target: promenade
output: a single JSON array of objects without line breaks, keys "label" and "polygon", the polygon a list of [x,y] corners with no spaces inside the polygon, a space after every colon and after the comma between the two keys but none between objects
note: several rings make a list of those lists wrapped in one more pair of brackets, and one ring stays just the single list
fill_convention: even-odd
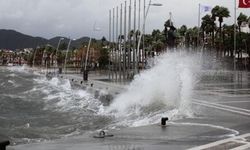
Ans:
[{"label": "promenade", "polygon": [[[207,74],[202,79],[195,88],[195,92],[192,101],[192,108],[195,113],[195,118],[185,118],[177,120],[170,120],[167,124],[167,126],[160,126],[160,119],[158,124],[129,128],[125,128],[118,130],[111,130],[106,132],[115,135],[112,137],[108,137],[97,139],[92,137],[99,132],[89,133],[79,136],[65,138],[53,141],[8,147],[9,150],[80,150],[84,149],[99,150],[127,150],[131,149],[136,150],[165,150],[167,149],[172,150],[191,149],[195,150],[208,149],[216,150],[227,149],[250,149],[250,73],[246,72],[221,72],[216,74],[216,76]],[[82,82],[83,86],[100,90],[106,90],[115,95],[126,89],[126,85],[130,83],[109,82],[106,76],[92,75],[90,74],[88,82]],[[67,78],[76,84],[81,85],[82,77],[81,75],[67,74],[69,75],[61,75],[62,78]]]}]

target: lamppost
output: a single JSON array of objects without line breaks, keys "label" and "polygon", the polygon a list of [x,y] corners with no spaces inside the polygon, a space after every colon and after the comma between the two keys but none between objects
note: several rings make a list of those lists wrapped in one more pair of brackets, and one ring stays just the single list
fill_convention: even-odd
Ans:
[{"label": "lamppost", "polygon": [[73,39],[69,38],[69,41],[66,53],[64,64],[64,72],[66,75],[66,69],[67,61],[68,53],[72,39],[74,41],[76,39]]},{"label": "lamppost", "polygon": [[[88,72],[87,68],[88,58],[90,47],[92,39],[91,36],[88,43],[88,45],[87,50],[85,58],[84,68],[83,73],[83,80],[86,81],[88,80]],[[100,31],[101,29],[100,28],[96,28],[94,23],[93,31]]]},{"label": "lamppost", "polygon": [[[142,35],[144,36],[145,32],[145,26],[146,20],[149,10],[150,6],[162,6],[162,4],[158,3],[151,3],[152,0],[150,0],[147,8],[146,13],[145,12],[145,7],[144,5],[144,10],[143,25],[143,32],[144,33],[140,34],[137,47],[137,52],[136,61],[137,59],[136,64],[137,62],[136,66],[137,65],[135,68],[137,73],[139,72],[138,64],[139,58],[138,59],[139,55],[140,46]],[[144,40],[143,42],[143,52],[144,50]],[[145,2],[144,0],[144,4],[145,6]]]},{"label": "lamppost", "polygon": [[35,65],[35,59],[37,51],[38,47],[39,48],[38,45],[34,51],[33,59],[32,66],[34,69]]},{"label": "lamppost", "polygon": [[[65,39],[64,38],[60,38],[58,42],[58,44],[56,50],[56,55],[55,53],[56,57],[55,60],[56,58],[54,65],[55,63],[55,68],[59,67],[58,66],[57,60],[58,58],[58,51],[61,41]],[[62,72],[60,68],[59,71],[60,74]]]}]

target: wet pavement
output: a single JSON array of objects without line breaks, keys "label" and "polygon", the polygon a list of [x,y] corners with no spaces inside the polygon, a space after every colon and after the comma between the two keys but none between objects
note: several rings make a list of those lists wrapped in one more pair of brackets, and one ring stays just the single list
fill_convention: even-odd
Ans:
[{"label": "wet pavement", "polygon": [[[161,126],[158,124],[132,128],[127,128],[119,130],[107,131],[115,136],[97,139],[93,138],[93,135],[98,133],[91,133],[80,136],[67,138],[48,142],[14,146],[7,149],[24,150],[64,150],[68,149],[73,150],[91,149],[96,150],[102,149],[103,150],[153,150],[164,150],[168,149],[171,150],[192,149],[197,150],[201,149],[205,150],[210,149],[214,150],[229,149],[250,149],[250,73],[246,72],[222,72],[204,72],[202,80],[196,87],[192,102],[192,107],[196,115],[196,118],[188,118],[175,121],[169,121],[166,126]],[[122,91],[129,82],[119,83],[113,82],[109,82],[105,80],[99,80],[108,77],[92,76],[90,74],[90,80],[87,82],[81,82],[86,86],[93,89],[106,90],[114,95]],[[82,77],[78,75],[64,75],[63,78],[73,79],[75,83],[80,84]]]}]

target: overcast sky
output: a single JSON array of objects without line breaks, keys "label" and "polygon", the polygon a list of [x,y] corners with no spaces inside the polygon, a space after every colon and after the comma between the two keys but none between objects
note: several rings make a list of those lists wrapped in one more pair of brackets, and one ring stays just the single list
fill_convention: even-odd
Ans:
[{"label": "overcast sky", "polygon": [[[35,36],[39,36],[47,38],[51,38],[55,36],[64,36],[74,38],[78,38],[84,36],[89,36],[97,38],[101,38],[103,36],[108,37],[109,9],[120,5],[125,0],[0,0],[0,29],[13,29],[23,33]],[[233,23],[234,0],[151,0],[155,3],[160,3],[164,5],[160,7],[151,7],[147,19],[146,28],[146,32],[150,32],[154,29],[163,29],[164,22],[169,18],[169,12],[172,12],[174,24],[178,27],[185,23],[188,27],[197,26],[198,14],[198,3],[211,6],[220,5],[227,7],[230,11],[231,18],[225,20],[226,23]],[[250,17],[250,8],[248,9],[237,9],[237,13],[243,12]],[[101,28],[101,31],[93,32],[93,26],[96,22],[97,27]]]}]

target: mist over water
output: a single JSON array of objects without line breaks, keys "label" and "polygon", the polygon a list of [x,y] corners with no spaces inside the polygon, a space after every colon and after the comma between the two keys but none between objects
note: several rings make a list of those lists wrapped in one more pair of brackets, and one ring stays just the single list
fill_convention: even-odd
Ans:
[{"label": "mist over water", "polygon": [[201,70],[200,55],[193,55],[185,53],[168,53],[151,60],[150,65],[151,69],[145,71],[136,76],[125,92],[120,94],[114,101],[105,111],[114,115],[120,119],[118,124],[122,125],[135,126],[145,125],[149,124],[158,123],[161,117],[169,117],[171,120],[186,117],[192,117],[193,114],[190,103],[193,92],[193,89],[198,80],[197,74]]}]

